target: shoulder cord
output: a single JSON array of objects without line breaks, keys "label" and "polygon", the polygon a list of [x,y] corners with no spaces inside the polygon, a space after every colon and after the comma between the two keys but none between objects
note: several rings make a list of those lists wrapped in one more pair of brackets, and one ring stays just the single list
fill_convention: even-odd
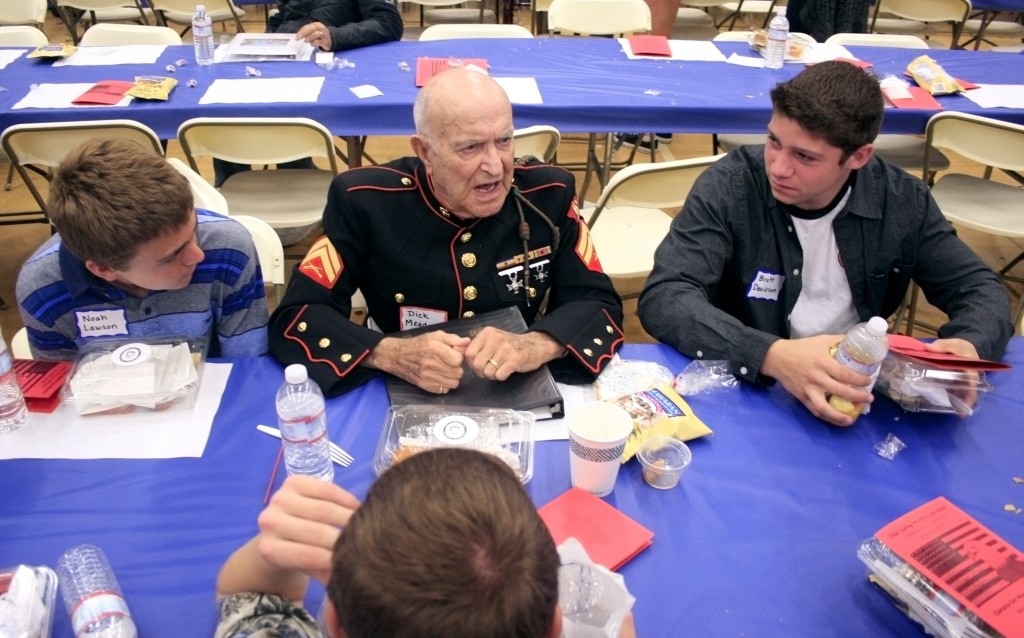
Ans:
[{"label": "shoulder cord", "polygon": [[530,307],[530,289],[529,285],[530,269],[529,243],[530,237],[530,229],[526,221],[522,205],[523,203],[546,223],[552,234],[552,254],[556,254],[560,238],[560,230],[545,213],[538,208],[523,195],[514,184],[511,190],[519,217],[518,236],[522,243],[523,247],[524,268],[523,273],[524,291],[527,307]]}]

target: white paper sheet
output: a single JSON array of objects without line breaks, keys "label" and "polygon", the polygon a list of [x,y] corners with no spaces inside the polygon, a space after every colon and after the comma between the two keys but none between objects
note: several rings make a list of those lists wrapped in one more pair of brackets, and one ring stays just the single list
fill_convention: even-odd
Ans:
[{"label": "white paper sheet", "polygon": [[123,45],[119,46],[100,46],[80,47],[70,56],[56,60],[53,64],[54,67],[73,66],[99,66],[129,64],[151,64],[156,62],[166,49],[166,45]]},{"label": "white paper sheet", "polygon": [[0,70],[2,70],[12,62],[23,55],[29,52],[29,49],[0,49]]},{"label": "white paper sheet", "polygon": [[377,87],[373,85],[366,84],[353,87],[350,87],[350,91],[358,98],[362,99],[384,95]]},{"label": "white paper sheet", "polygon": [[[290,58],[281,56],[268,56],[235,54],[230,51],[230,43],[226,43],[218,46],[214,52],[214,63],[260,62],[297,62],[308,61],[314,58],[314,51],[318,54],[321,52],[319,48],[308,45],[301,48],[294,58]],[[260,34],[253,34],[256,36],[262,35]]]},{"label": "white paper sheet", "polygon": [[983,84],[974,89],[960,93],[983,108],[995,108],[999,107],[1020,109],[1024,108],[1024,85],[1005,85]]},{"label": "white paper sheet", "polygon": [[755,57],[742,56],[736,53],[732,53],[726,61],[727,63],[756,68],[763,68],[765,64],[765,59],[759,56]]},{"label": "white paper sheet", "polygon": [[[93,104],[85,105],[73,104],[72,101],[88,91],[95,83],[76,83],[72,84],[40,84],[26,94],[20,101],[13,105],[11,109],[36,108],[105,108],[110,105],[99,105]],[[132,101],[133,96],[125,96],[115,106],[125,107]]]},{"label": "white paper sheet", "polygon": [[535,78],[531,77],[524,78],[496,77],[492,77],[505,91],[511,103],[516,104],[543,104],[542,97],[537,84]]},{"label": "white paper sheet", "polygon": [[282,78],[270,79],[258,78],[236,79],[217,79],[209,87],[198,103],[203,104],[225,103],[230,104],[249,103],[316,102],[326,77],[310,77],[308,78]]},{"label": "white paper sheet", "polygon": [[619,41],[628,59],[676,60],[693,61],[708,61],[725,62],[726,58],[712,41],[669,40],[668,44],[671,52],[671,57],[651,55],[637,55],[632,52],[628,38],[620,38]]},{"label": "white paper sheet", "polygon": [[230,374],[232,364],[206,362],[204,366],[202,382],[195,403],[191,408],[175,407],[161,411],[136,410],[128,414],[79,416],[68,405],[62,405],[52,414],[29,413],[29,422],[18,430],[0,436],[0,459],[35,458],[91,459],[98,458],[158,458],[201,457]]}]

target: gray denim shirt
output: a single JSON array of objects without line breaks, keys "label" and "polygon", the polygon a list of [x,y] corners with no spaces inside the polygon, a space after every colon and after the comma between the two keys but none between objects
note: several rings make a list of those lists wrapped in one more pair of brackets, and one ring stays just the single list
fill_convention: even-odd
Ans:
[{"label": "gray denim shirt", "polygon": [[[802,250],[789,214],[772,196],[765,169],[762,145],[739,148],[709,168],[698,180],[655,255],[655,264],[641,297],[638,312],[644,328],[657,339],[673,346],[691,358],[731,360],[733,373],[751,382],[770,383],[759,371],[766,352],[775,339],[790,337],[789,317],[801,291]],[[941,338],[959,337],[972,343],[982,358],[998,359],[1012,334],[1008,294],[996,275],[958,238],[921,180],[876,157],[858,171],[848,203],[832,225],[858,316],[864,321],[875,315],[886,317],[895,311],[913,280],[923,289],[928,301],[949,314],[949,321],[938,329]]]}]

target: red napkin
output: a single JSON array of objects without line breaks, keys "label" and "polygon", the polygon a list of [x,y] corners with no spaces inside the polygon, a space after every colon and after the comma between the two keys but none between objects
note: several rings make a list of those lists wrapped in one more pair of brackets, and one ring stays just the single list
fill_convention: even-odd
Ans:
[{"label": "red napkin", "polygon": [[883,92],[888,100],[892,104],[897,108],[905,108],[929,110],[942,110],[943,108],[939,102],[924,88],[915,86],[907,87],[911,95],[911,98],[892,99],[883,87]]},{"label": "red napkin", "polygon": [[672,53],[666,36],[658,35],[633,35],[628,37],[628,42],[631,50],[634,55],[647,55],[671,57]]},{"label": "red napkin", "polygon": [[[415,82],[417,87],[421,87],[425,85],[427,81],[440,72],[451,67],[454,59],[450,58],[437,58],[421,57],[417,59]],[[488,66],[486,59],[461,59],[456,61],[464,67],[471,65],[487,70]]]},{"label": "red napkin", "polygon": [[923,361],[937,368],[955,370],[980,371],[1003,371],[1013,368],[1009,364],[979,359],[972,359],[949,353],[933,352],[926,350],[924,342],[909,336],[896,334],[888,334],[890,351]]},{"label": "red napkin", "polygon": [[557,546],[570,537],[578,538],[592,561],[615,571],[652,543],[653,533],[592,493],[576,488],[572,488],[537,510],[549,529]]}]

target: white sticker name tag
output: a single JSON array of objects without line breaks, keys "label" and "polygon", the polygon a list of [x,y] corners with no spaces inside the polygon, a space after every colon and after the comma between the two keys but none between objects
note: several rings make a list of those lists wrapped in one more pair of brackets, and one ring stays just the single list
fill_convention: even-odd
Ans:
[{"label": "white sticker name tag", "polygon": [[85,338],[107,336],[128,335],[127,321],[124,309],[107,309],[101,310],[75,311],[76,320],[80,337]]},{"label": "white sticker name tag", "polygon": [[762,271],[758,271],[753,280],[747,294],[748,298],[762,299],[776,301],[778,300],[779,293],[783,284],[785,277],[780,274]]},{"label": "white sticker name tag", "polygon": [[400,330],[407,330],[441,323],[447,320],[447,312],[439,310],[409,306],[402,306],[399,308],[400,316]]}]

